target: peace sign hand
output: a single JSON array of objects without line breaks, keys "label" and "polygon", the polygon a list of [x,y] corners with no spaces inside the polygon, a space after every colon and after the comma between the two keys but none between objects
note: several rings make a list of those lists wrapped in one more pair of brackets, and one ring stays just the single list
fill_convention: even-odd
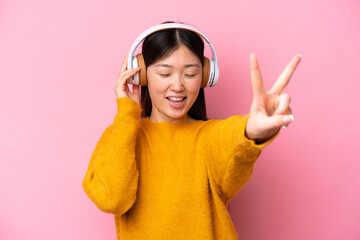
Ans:
[{"label": "peace sign hand", "polygon": [[301,59],[301,55],[297,54],[289,63],[282,73],[280,75],[270,90],[266,92],[262,79],[258,62],[254,52],[250,56],[250,65],[251,77],[253,92],[253,99],[245,131],[246,137],[257,142],[262,142],[272,137],[279,131],[282,126],[286,127],[294,120],[291,109],[289,106],[290,102],[290,95],[280,92],[285,88]]}]

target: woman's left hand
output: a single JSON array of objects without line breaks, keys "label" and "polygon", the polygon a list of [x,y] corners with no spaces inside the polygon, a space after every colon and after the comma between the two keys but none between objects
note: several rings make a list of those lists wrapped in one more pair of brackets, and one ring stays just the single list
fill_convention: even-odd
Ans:
[{"label": "woman's left hand", "polygon": [[263,142],[275,135],[279,131],[282,126],[286,127],[294,120],[290,106],[290,96],[285,93],[281,93],[288,83],[293,73],[301,60],[301,54],[296,54],[278,78],[270,90],[266,92],[262,79],[258,62],[254,52],[250,56],[250,65],[251,77],[253,92],[253,99],[245,131],[246,137],[257,142]]}]

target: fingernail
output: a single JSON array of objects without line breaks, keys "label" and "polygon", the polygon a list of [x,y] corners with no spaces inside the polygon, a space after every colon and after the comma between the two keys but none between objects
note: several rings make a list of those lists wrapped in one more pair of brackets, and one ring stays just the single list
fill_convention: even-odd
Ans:
[{"label": "fingernail", "polygon": [[283,119],[282,119],[284,123],[289,123],[293,121],[294,121],[294,119],[293,115],[290,115],[283,117]]},{"label": "fingernail", "polygon": [[284,125],[281,127],[284,129],[288,128]]},{"label": "fingernail", "polygon": [[302,56],[299,52],[297,55],[301,58],[302,58]]}]

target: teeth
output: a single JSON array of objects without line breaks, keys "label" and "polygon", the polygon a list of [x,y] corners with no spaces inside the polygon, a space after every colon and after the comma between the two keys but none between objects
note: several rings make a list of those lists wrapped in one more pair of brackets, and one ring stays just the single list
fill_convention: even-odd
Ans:
[{"label": "teeth", "polygon": [[169,97],[167,98],[173,101],[180,101],[184,99],[182,98]]}]

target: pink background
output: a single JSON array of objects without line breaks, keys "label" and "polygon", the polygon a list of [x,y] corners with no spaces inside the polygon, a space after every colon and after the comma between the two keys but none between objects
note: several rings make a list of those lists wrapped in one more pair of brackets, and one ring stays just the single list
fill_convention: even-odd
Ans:
[{"label": "pink background", "polygon": [[217,51],[220,69],[220,79],[216,88],[206,89],[208,115],[212,118],[225,118],[236,114],[247,115],[252,98],[249,67],[249,54],[253,51],[257,54],[265,84],[269,89],[294,54],[301,53],[303,58],[285,92],[291,95],[295,122],[267,147],[256,164],[253,177],[231,202],[230,213],[240,238],[248,240],[360,239],[360,155],[358,150],[360,86],[360,3],[356,0],[311,0],[293,1],[285,0],[269,1],[265,0],[199,1],[190,0],[176,1],[111,1],[37,0],[33,1],[1,0],[0,5],[0,105],[1,109],[0,224],[0,240],[116,239],[113,216],[102,212],[88,199],[81,185],[91,154],[103,130],[112,122],[116,112],[116,98],[114,90],[122,60],[136,37],[147,28],[167,20],[180,21],[195,26],[209,38]]}]

